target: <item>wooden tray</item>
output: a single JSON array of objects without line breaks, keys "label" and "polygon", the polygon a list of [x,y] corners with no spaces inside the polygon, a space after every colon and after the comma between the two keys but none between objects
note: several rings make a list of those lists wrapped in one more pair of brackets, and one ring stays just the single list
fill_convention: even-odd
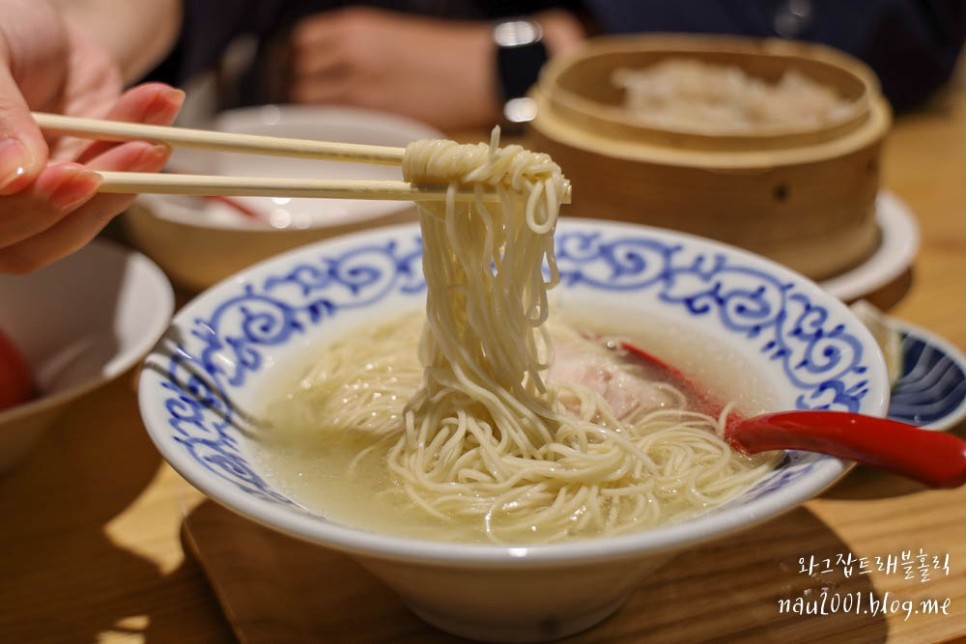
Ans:
[{"label": "wooden tray", "polygon": [[[962,576],[957,547],[947,539],[953,526],[911,529],[906,533],[915,542],[934,551],[941,542],[950,554],[952,574],[936,574],[929,585],[879,573],[859,574],[857,566],[847,578],[844,571],[802,573],[802,559],[816,561],[851,552],[856,556],[899,555],[895,543],[907,541],[892,533],[864,541],[865,550],[849,545],[829,525],[822,500],[818,512],[808,505],[757,529],[677,557],[633,593],[626,605],[607,621],[565,642],[690,642],[716,640],[734,642],[907,641],[944,640],[963,632],[957,625],[962,609],[954,596],[951,615],[861,614],[857,611],[807,615],[779,611],[781,599],[818,598],[822,591],[862,597],[865,602],[886,597],[905,599],[948,593]],[[236,515],[207,500],[185,517],[182,534],[187,548],[198,558],[241,642],[461,642],[417,620],[388,588],[347,557],[279,534]],[[915,522],[915,508],[934,517],[944,496],[861,468],[836,489],[854,497],[841,512],[846,534],[856,530],[868,536],[877,534],[867,501],[861,498],[869,482],[895,481],[897,495],[909,501],[909,512]],[[833,500],[831,514],[839,514],[839,502]],[[939,543],[924,536],[933,533],[940,537]]]}]

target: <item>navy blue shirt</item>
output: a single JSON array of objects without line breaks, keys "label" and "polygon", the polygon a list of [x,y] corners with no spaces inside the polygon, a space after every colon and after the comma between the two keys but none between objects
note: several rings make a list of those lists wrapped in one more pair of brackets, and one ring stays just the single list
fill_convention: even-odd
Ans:
[{"label": "navy blue shirt", "polygon": [[604,31],[609,33],[682,32],[792,38],[825,44],[849,53],[864,61],[877,73],[884,93],[897,110],[919,103],[948,81],[954,70],[966,33],[966,0],[585,0],[586,4]]}]

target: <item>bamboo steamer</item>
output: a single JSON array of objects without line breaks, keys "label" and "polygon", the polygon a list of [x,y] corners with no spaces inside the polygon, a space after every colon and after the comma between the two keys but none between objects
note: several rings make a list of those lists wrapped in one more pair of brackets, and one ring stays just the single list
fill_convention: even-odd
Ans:
[{"label": "bamboo steamer", "polygon": [[[854,58],[826,47],[782,40],[675,35],[596,38],[575,55],[550,61],[531,94],[537,105],[537,115],[527,131],[527,146],[550,154],[573,183],[573,201],[567,213],[576,216],[630,221],[679,230],[724,241],[770,257],[814,279],[828,278],[861,263],[875,251],[880,241],[874,212],[880,177],[880,151],[892,117],[872,71]],[[673,130],[658,127],[622,107],[623,90],[610,80],[617,68],[639,69],[671,57],[697,58],[709,63],[739,66],[748,74],[774,82],[791,69],[835,90],[849,103],[832,122],[805,128],[774,127],[743,134],[710,129]]]}]

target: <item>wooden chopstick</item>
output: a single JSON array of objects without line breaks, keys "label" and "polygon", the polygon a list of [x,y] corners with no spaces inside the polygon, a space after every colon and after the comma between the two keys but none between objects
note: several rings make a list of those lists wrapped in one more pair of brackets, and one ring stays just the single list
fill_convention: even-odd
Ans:
[{"label": "wooden chopstick", "polygon": [[172,147],[177,147],[303,158],[324,159],[385,165],[401,165],[405,148],[286,138],[133,123],[86,118],[34,112],[32,117],[41,129],[51,132],[108,141],[140,140],[166,144]]},{"label": "wooden chopstick", "polygon": [[[284,138],[102,120],[34,112],[33,117],[40,127],[47,131],[107,141],[143,140],[177,147],[390,165],[401,165],[405,148]],[[438,201],[446,199],[446,185],[418,185],[403,181],[381,180],[328,180],[115,172],[99,172],[103,180],[98,191],[106,193],[139,194],[181,194],[203,196],[253,196],[331,198],[418,201]],[[469,202],[477,197],[472,189],[456,190],[455,199]],[[562,203],[571,203],[569,181],[561,198]],[[486,191],[482,197],[488,201],[499,200],[495,191]]]},{"label": "wooden chopstick", "polygon": [[[446,199],[447,185],[421,185],[395,180],[327,180],[260,177],[247,177],[121,172],[105,172],[98,172],[103,179],[98,192],[126,194],[174,194],[204,196],[251,196],[329,198],[417,201],[440,201]],[[455,198],[459,201],[470,201],[476,198],[473,189],[455,191]],[[482,197],[489,202],[499,200],[496,191],[485,191]]]}]

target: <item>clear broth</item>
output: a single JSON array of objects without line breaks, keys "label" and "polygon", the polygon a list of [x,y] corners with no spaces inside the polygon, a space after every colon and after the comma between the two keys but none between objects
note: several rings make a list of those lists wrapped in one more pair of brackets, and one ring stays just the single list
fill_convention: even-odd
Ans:
[{"label": "clear broth", "polygon": [[[302,432],[290,437],[283,426],[280,433],[286,440],[261,440],[250,456],[258,469],[278,490],[308,510],[338,523],[369,531],[423,539],[475,543],[492,543],[478,524],[443,520],[401,504],[398,495],[386,493],[397,485],[385,464],[385,448],[362,458],[358,455],[372,442],[361,437],[322,432],[324,439]],[[565,322],[579,329],[592,329],[598,335],[624,338],[676,366],[714,394],[717,399],[732,401],[743,414],[753,414],[770,409],[776,398],[766,379],[759,376],[737,353],[703,337],[695,328],[677,326],[653,319],[647,324],[620,324],[621,312],[595,309],[593,323],[588,323],[579,316],[568,315]],[[275,365],[273,371],[280,371],[260,408],[266,409],[284,397],[313,365],[326,358],[323,347],[318,354],[291,364]],[[351,334],[363,343],[369,334],[365,328]],[[707,510],[699,507],[689,514],[675,516],[672,520],[681,520]],[[613,324],[601,326],[599,319],[618,320]],[[418,338],[413,338],[412,349],[415,360]]]}]

